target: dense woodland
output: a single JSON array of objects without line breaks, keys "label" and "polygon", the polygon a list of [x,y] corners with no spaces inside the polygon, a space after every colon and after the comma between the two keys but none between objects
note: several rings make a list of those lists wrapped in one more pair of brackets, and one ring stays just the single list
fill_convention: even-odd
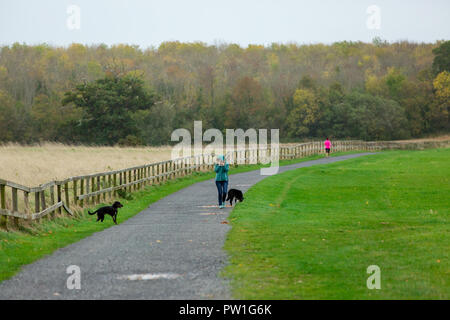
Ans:
[{"label": "dense woodland", "polygon": [[249,45],[246,49],[234,44],[216,44],[166,42],[155,48],[143,50],[136,46],[122,45],[115,46],[74,44],[68,47],[55,47],[44,44],[32,46],[19,44],[0,47],[0,142],[13,141],[24,143],[43,141],[59,141],[64,143],[149,145],[169,144],[171,131],[176,128],[192,128],[194,120],[203,120],[203,128],[279,128],[282,141],[293,141],[328,136],[332,138],[358,138],[367,140],[408,138],[449,131],[450,81],[450,41],[431,44],[404,42],[388,43],[376,38],[373,43],[345,42],[323,45],[274,44],[270,46]]}]

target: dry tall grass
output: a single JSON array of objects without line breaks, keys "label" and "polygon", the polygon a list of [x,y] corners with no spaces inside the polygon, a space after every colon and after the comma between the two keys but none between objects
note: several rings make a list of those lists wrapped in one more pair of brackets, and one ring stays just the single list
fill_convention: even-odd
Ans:
[{"label": "dry tall grass", "polygon": [[10,144],[0,145],[0,178],[28,186],[34,186],[54,180],[63,180],[69,177],[121,169],[170,159],[171,155],[171,147],[167,146],[159,147],[140,147],[136,148],[126,147],[101,147],[73,146],[55,143],[44,143],[44,144],[33,146],[24,146],[17,144]]},{"label": "dry tall grass", "polygon": [[[69,177],[117,170],[172,159],[172,146],[150,147],[119,147],[97,146],[84,146],[68,145],[57,143],[46,142],[38,145],[26,146],[14,143],[0,144],[0,178],[31,187],[55,180],[63,180]],[[204,152],[208,153],[212,151],[205,148]]]},{"label": "dry tall grass", "polygon": [[403,143],[403,142],[407,143],[416,142],[423,142],[438,141],[436,142],[442,141],[446,141],[450,140],[450,135],[446,134],[448,135],[439,135],[441,136],[423,138],[406,140],[397,140],[394,142],[399,142]]}]

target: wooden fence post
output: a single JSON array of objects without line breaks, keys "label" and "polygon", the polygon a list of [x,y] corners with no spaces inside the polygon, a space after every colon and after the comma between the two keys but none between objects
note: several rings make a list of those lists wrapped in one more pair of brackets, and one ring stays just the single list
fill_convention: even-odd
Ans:
[{"label": "wooden fence post", "polygon": [[[95,179],[93,176],[91,179],[91,193],[95,192]],[[96,201],[96,197],[94,196],[92,196],[91,199],[91,203],[94,205]]]},{"label": "wooden fence post", "polygon": [[[135,176],[135,181],[139,181],[141,177],[141,169],[137,169],[136,171],[135,169],[136,178]],[[141,183],[137,183],[136,185],[136,189],[139,190],[141,187]]]},{"label": "wooden fence post", "polygon": [[148,165],[146,166],[145,167],[143,172],[144,176],[143,178],[145,179],[144,186],[144,190],[147,185],[150,185],[150,180],[149,178],[151,177],[150,170],[150,166]]},{"label": "wooden fence post", "polygon": [[[117,173],[114,173],[113,178],[113,186],[116,187],[117,185]],[[117,190],[114,190],[113,195],[115,198],[117,195]]]},{"label": "wooden fence post", "polygon": [[170,174],[167,174],[170,172],[170,168],[169,164],[171,164],[167,161],[165,164],[165,171],[166,173],[165,177],[167,182],[170,178]]},{"label": "wooden fence post", "polygon": [[[96,191],[100,191],[101,187],[101,183],[100,180],[101,180],[100,176],[97,176],[96,181],[97,179],[97,184],[95,192]],[[99,193],[97,196],[97,203],[100,203],[101,201],[101,197]]]},{"label": "wooden fence post", "polygon": [[[35,213],[39,213],[40,211],[40,194],[39,192],[35,192]],[[39,220],[41,219],[37,219],[37,222],[41,221]]]},{"label": "wooden fence post", "polygon": [[168,179],[168,174],[167,176],[168,170],[168,162],[166,162],[163,164],[164,178],[165,183]]},{"label": "wooden fence post", "polygon": [[[137,173],[137,178],[136,176],[135,181],[139,181],[141,178],[141,170],[140,168],[136,170],[135,173],[136,175]],[[141,189],[141,183],[139,183],[136,185],[136,189],[139,190]]]},{"label": "wooden fence post", "polygon": [[[104,174],[101,179],[102,181],[102,187],[103,189],[106,188],[106,177]],[[103,200],[105,203],[106,199],[106,193],[107,192],[103,193]],[[99,185],[99,189],[100,191],[100,187]]]},{"label": "wooden fence post", "polygon": [[[6,186],[2,184],[0,184],[0,208],[2,209],[6,209],[6,191],[5,193]],[[0,227],[4,228],[6,231],[7,227],[7,216],[1,215],[0,216]]]},{"label": "wooden fence post", "polygon": [[179,166],[179,160],[172,160],[173,164],[173,169],[174,173],[173,174],[174,179],[177,179],[179,176],[178,168]]},{"label": "wooden fence post", "polygon": [[[132,170],[129,170],[128,173],[128,183],[131,183],[133,181],[132,178]],[[128,191],[129,189],[130,194],[132,191],[132,185],[130,185]]]},{"label": "wooden fence post", "polygon": [[77,181],[75,178],[73,181],[73,187],[74,201],[74,205],[77,206],[78,204],[78,200],[77,198],[78,194],[77,185]]},{"label": "wooden fence post", "polygon": [[[111,174],[109,174],[108,177],[108,186],[109,188],[113,187],[112,179],[113,179]],[[109,199],[113,198],[112,197],[112,193],[111,191],[107,194],[109,195]]]},{"label": "wooden fence post", "polygon": [[150,177],[152,177],[150,181],[150,184],[153,185],[155,184],[155,177],[154,179],[155,173],[155,166],[153,165],[151,165],[149,169],[150,171]]},{"label": "wooden fence post", "polygon": [[146,166],[143,169],[143,177],[145,180],[143,184],[144,185],[144,189],[148,184],[148,180],[147,179],[149,175],[148,176],[149,168],[150,167]]},{"label": "wooden fence post", "polygon": [[153,169],[153,165],[149,165],[148,170],[148,176],[149,180],[148,181],[148,185],[153,185],[153,183],[154,179],[152,178],[154,175]]},{"label": "wooden fence post", "polygon": [[65,203],[68,208],[70,207],[69,189],[69,184],[67,181],[64,186],[65,196]]},{"label": "wooden fence post", "polygon": [[[18,213],[18,201],[17,188],[12,187],[12,210],[14,213]],[[13,223],[16,228],[19,226],[19,218],[15,217],[13,219]]]},{"label": "wooden fence post", "polygon": [[[53,185],[51,186],[50,187],[50,205],[54,205],[55,203],[54,189],[54,185]],[[55,217],[55,211],[52,211],[51,214],[51,218],[54,219]]]},{"label": "wooden fence post", "polygon": [[39,192],[41,201],[41,210],[45,210],[47,208],[45,196],[45,190],[43,190]]},{"label": "wooden fence post", "polygon": [[[57,185],[57,201],[60,202],[62,201],[62,194],[61,185],[59,182]],[[58,208],[58,212],[61,216],[62,212],[62,208],[60,208],[62,207]]]},{"label": "wooden fence post", "polygon": [[[90,178],[86,178],[86,194],[89,194],[90,192],[90,180],[91,182]],[[88,196],[84,199],[86,199],[86,204],[88,207],[90,203],[89,199],[89,196]]]},{"label": "wooden fence post", "polygon": [[24,210],[26,214],[29,214],[30,213],[29,200],[29,192],[25,191],[24,192]]}]

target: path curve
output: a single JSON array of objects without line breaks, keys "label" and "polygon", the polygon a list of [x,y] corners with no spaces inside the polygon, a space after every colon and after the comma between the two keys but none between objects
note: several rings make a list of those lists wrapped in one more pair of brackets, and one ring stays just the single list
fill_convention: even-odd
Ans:
[{"label": "path curve", "polygon": [[[16,276],[0,283],[0,299],[179,299],[230,299],[228,283],[217,275],[227,262],[227,256],[223,249],[225,238],[230,226],[222,223],[227,217],[231,208],[221,210],[215,207],[217,195],[212,179],[195,184],[170,195],[152,204],[145,210],[121,224],[96,233],[80,241],[58,250],[52,254],[24,267]],[[253,185],[265,178],[255,171],[230,175],[230,186],[246,191]],[[373,153],[360,153],[303,162],[291,165],[280,167],[280,172],[313,165],[330,163],[368,155]],[[66,285],[69,275],[65,272],[69,265],[78,265],[81,271],[81,290],[69,290]],[[142,274],[159,279],[135,280],[129,276]]]}]

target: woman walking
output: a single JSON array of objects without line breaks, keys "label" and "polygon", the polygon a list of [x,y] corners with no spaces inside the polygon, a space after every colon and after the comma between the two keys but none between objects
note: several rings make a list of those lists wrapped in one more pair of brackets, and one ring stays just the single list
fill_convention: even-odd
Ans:
[{"label": "woman walking", "polygon": [[217,157],[217,163],[215,164],[215,168],[216,176],[215,180],[218,191],[218,196],[219,208],[222,208],[221,209],[225,207],[225,201],[227,193],[228,185],[228,177],[229,165],[225,160],[225,156],[221,155]]},{"label": "woman walking", "polygon": [[330,152],[331,148],[331,143],[328,137],[327,137],[325,142],[324,143],[326,155],[326,157],[329,157]]}]

